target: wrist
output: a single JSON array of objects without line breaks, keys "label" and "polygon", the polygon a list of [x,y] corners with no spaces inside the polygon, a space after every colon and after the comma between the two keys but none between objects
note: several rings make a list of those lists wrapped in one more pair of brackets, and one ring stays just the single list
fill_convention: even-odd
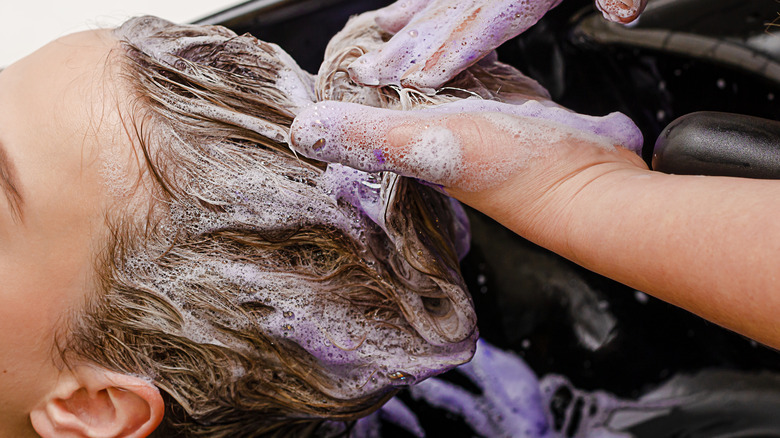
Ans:
[{"label": "wrist", "polygon": [[516,172],[504,183],[483,192],[466,192],[454,190],[449,193],[474,208],[486,214],[516,233],[540,245],[563,255],[571,254],[570,241],[572,232],[581,232],[575,225],[582,214],[592,205],[596,204],[595,200],[609,195],[610,188],[619,188],[625,179],[651,173],[644,162],[633,152],[620,148],[609,150],[590,148],[562,147],[560,153],[537,158],[526,167]]}]

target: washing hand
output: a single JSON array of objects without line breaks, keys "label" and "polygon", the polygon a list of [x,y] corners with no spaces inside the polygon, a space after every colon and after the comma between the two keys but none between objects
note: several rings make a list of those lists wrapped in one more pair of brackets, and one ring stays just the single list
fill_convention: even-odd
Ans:
[{"label": "washing hand", "polygon": [[[364,55],[352,64],[349,69],[351,78],[360,84],[372,86],[397,85],[416,89],[430,93],[509,39],[523,32],[534,24],[547,12],[559,4],[561,0],[401,0],[376,12],[376,22],[384,30],[394,35],[382,48]],[[596,0],[596,5],[608,20],[626,23],[634,20],[646,6],[647,0]]]},{"label": "washing hand", "polygon": [[[642,145],[642,134],[626,116],[616,112],[603,117],[584,116],[556,106],[530,100],[520,106],[491,101],[469,99],[415,111],[395,111],[339,102],[323,102],[308,108],[298,115],[292,127],[292,144],[297,152],[317,160],[342,163],[369,172],[388,170],[408,176],[413,176],[444,187],[451,194],[462,197],[494,190],[511,179],[520,177],[527,184],[542,185],[533,191],[546,189],[548,184],[555,185],[560,175],[549,171],[544,178],[533,178],[531,162],[537,160],[544,161],[579,150],[597,157],[617,155],[616,146],[638,152]],[[560,163],[573,161],[556,159]]]}]

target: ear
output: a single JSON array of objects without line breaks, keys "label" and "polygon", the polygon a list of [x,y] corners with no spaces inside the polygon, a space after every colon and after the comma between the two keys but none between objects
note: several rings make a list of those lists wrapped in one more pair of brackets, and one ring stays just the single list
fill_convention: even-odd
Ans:
[{"label": "ear", "polygon": [[68,372],[63,372],[53,391],[31,411],[30,418],[33,428],[43,438],[57,437],[126,438],[145,438],[154,431],[163,418],[164,404],[158,389],[150,382],[139,377],[114,372],[91,365],[81,365]]}]

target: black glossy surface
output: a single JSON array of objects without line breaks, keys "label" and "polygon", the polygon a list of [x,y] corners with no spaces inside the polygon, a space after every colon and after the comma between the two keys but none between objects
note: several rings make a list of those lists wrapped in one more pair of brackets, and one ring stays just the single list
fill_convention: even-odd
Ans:
[{"label": "black glossy surface", "polygon": [[772,120],[737,114],[714,112],[696,112],[680,117],[669,125],[662,133],[656,142],[652,162],[653,170],[677,174],[731,176],[770,179],[780,179],[780,122]]},{"label": "black glossy surface", "polygon": [[659,28],[713,37],[721,39],[738,40],[753,47],[757,50],[767,54],[777,55],[779,48],[777,44],[773,44],[768,34],[763,32],[767,23],[771,22],[777,17],[778,7],[774,1],[750,0],[676,0],[655,4],[641,19],[638,24],[638,28]]}]

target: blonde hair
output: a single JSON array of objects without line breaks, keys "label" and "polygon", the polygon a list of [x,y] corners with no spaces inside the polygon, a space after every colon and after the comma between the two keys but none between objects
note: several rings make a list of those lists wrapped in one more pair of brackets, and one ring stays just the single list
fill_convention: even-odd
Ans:
[{"label": "blonde hair", "polygon": [[[460,98],[476,92],[486,98],[499,98],[484,85],[503,81],[484,67],[474,67],[456,80],[465,90],[432,97],[397,88],[370,89],[354,85],[345,73],[350,61],[386,38],[367,15],[352,21],[332,42],[316,84],[278,47],[220,27],[175,25],[153,17],[133,18],[116,31],[121,40],[121,82],[130,89],[129,115],[150,183],[148,213],[125,207],[110,216],[111,238],[98,263],[102,289],[72,321],[60,353],[66,362],[87,359],[110,370],[149,378],[165,394],[166,414],[158,436],[250,437],[312,435],[324,420],[350,421],[372,412],[396,392],[395,384],[413,383],[415,377],[388,364],[368,371],[370,355],[350,369],[312,354],[316,350],[300,332],[314,319],[341,318],[345,329],[377,330],[382,336],[364,337],[353,346],[342,346],[333,333],[323,333],[324,343],[347,359],[359,348],[387,347],[411,357],[431,357],[431,373],[443,371],[471,358],[476,337],[475,316],[458,269],[458,254],[463,252],[467,232],[458,205],[431,187],[387,173],[361,180],[383,197],[385,221],[370,220],[355,203],[321,188],[328,166],[293,155],[287,144],[288,131],[298,108],[314,100],[339,99],[392,108],[408,108]],[[517,81],[501,83],[505,97],[527,89]],[[312,315],[296,315],[288,304]],[[336,314],[317,313],[320,306]]]}]

